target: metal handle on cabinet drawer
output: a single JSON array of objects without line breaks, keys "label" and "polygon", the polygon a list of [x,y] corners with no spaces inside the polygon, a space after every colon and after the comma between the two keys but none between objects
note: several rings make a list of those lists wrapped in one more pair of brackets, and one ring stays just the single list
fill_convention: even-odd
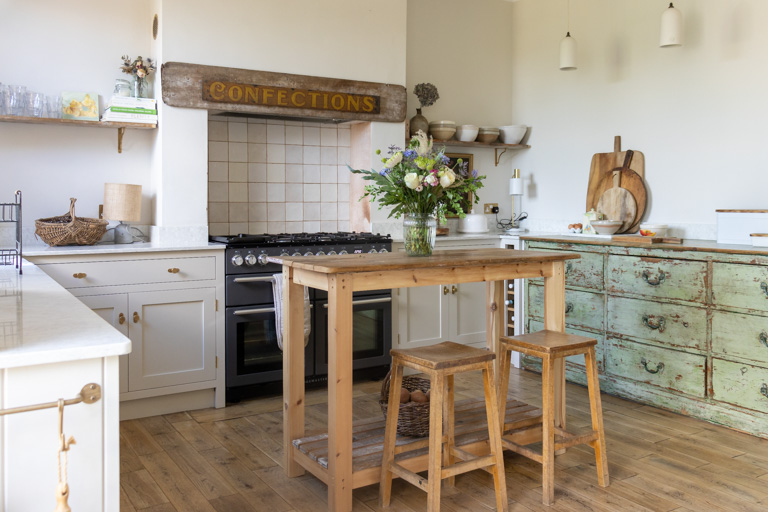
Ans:
[{"label": "metal handle on cabinet drawer", "polygon": [[79,279],[83,279],[87,277],[87,274],[85,273],[75,273],[74,275],[73,273],[73,278]]},{"label": "metal handle on cabinet drawer", "polygon": [[650,329],[655,330],[659,330],[659,332],[664,332],[665,326],[665,318],[662,316],[658,317],[658,320],[653,324],[653,316],[643,315],[642,320],[643,324]]},{"label": "metal handle on cabinet drawer", "polygon": [[123,313],[119,313],[118,320],[118,322],[121,326],[122,325],[125,323],[126,319],[124,314]]},{"label": "metal handle on cabinet drawer", "polygon": [[768,384],[764,383],[763,383],[760,389],[760,393],[764,396],[768,398]]},{"label": "metal handle on cabinet drawer", "polygon": [[181,269],[173,267],[175,268],[170,268],[168,269],[168,273],[176,274],[180,272],[180,270]]},{"label": "metal handle on cabinet drawer", "polygon": [[133,315],[133,321],[134,323],[138,323],[140,321],[140,317],[138,313],[136,312],[134,312]]},{"label": "metal handle on cabinet drawer", "polygon": [[768,332],[764,331],[763,331],[758,335],[759,340],[764,346],[768,347]]},{"label": "metal handle on cabinet drawer", "polygon": [[764,282],[761,282],[760,287],[764,294],[768,297],[768,283]]},{"label": "metal handle on cabinet drawer", "polygon": [[564,271],[565,275],[568,275],[573,269],[573,264],[570,262],[566,262]]},{"label": "metal handle on cabinet drawer", "polygon": [[653,280],[650,276],[650,274],[646,269],[642,273],[642,277],[646,283],[652,286],[659,286],[665,279],[665,274],[663,270],[659,269],[657,277]]},{"label": "metal handle on cabinet drawer", "polygon": [[643,367],[648,373],[655,374],[662,372],[665,366],[663,362],[661,362],[657,364],[655,369],[650,369],[648,366],[648,362],[645,358],[641,358],[641,363]]},{"label": "metal handle on cabinet drawer", "polygon": [[574,308],[573,303],[569,302],[566,302],[565,313],[566,314],[567,314],[573,311]]}]

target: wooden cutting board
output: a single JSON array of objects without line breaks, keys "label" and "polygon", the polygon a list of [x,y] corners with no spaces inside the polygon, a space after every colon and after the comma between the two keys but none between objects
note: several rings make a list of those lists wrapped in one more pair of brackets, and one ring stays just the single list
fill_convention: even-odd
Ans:
[{"label": "wooden cutting board", "polygon": [[618,220],[622,221],[622,226],[618,229],[616,233],[623,233],[628,231],[635,221],[637,210],[636,202],[633,196],[624,188],[620,186],[617,172],[613,182],[614,186],[605,191],[599,198],[596,210],[605,214],[609,220]]},{"label": "wooden cutting board", "polygon": [[[586,211],[596,207],[601,196],[605,190],[600,188],[603,180],[607,174],[610,174],[613,169],[621,167],[626,157],[626,152],[621,152],[621,136],[615,136],[614,145],[614,151],[609,153],[598,153],[593,155],[591,163],[590,170],[586,202]],[[644,181],[644,155],[639,151],[635,151],[629,168],[632,170]],[[642,219],[638,218],[629,229],[631,230],[637,226]],[[645,212],[645,204],[641,207]]]},{"label": "wooden cutting board", "polygon": [[603,193],[613,187],[613,172],[620,172],[619,182],[621,187],[625,189],[632,195],[635,200],[636,206],[636,212],[634,218],[624,232],[629,232],[633,233],[638,231],[639,225],[646,209],[647,198],[647,194],[644,181],[636,172],[632,170],[631,166],[627,169],[622,168],[620,171],[615,171],[606,173],[598,185],[597,190],[599,194],[594,208],[599,211],[597,204]]}]

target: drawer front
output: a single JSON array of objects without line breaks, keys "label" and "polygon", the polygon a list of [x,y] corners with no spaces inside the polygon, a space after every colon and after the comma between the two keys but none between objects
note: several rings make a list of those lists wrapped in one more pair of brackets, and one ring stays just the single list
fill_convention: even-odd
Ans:
[{"label": "drawer front", "polygon": [[150,260],[134,260],[104,261],[81,263],[58,263],[39,265],[42,270],[64,287],[69,289],[102,286],[144,284],[151,283],[168,283],[216,279],[216,257],[173,258]]},{"label": "drawer front", "polygon": [[[565,320],[567,325],[602,330],[604,314],[604,296],[600,294],[567,289],[565,293],[565,301],[566,305]],[[528,300],[529,315],[539,318],[544,318],[544,286],[528,285]]]},{"label": "drawer front", "polygon": [[707,267],[706,262],[663,259],[615,255],[608,255],[607,267],[606,286],[609,293],[633,294],[647,297],[673,299],[703,303],[706,299],[707,279]]},{"label": "drawer front", "polygon": [[768,267],[749,265],[725,263],[713,263],[713,304],[722,307],[733,307],[761,311],[768,311]]},{"label": "drawer front", "polygon": [[629,341],[619,340],[608,338],[605,345],[605,361],[606,373],[616,376],[622,377],[699,397],[705,397],[705,357]]},{"label": "drawer front", "polygon": [[[565,333],[597,339],[596,352],[596,357],[599,372],[603,370],[603,336],[595,333],[584,331],[570,327],[566,327]],[[573,355],[566,358],[567,361],[582,368],[585,366],[585,359],[583,355]],[[544,330],[544,324],[539,321],[532,320],[529,324],[529,328],[528,332],[536,332]],[[526,359],[535,360],[539,362],[539,368],[541,359],[535,358],[529,358],[525,356]]]},{"label": "drawer front", "polygon": [[624,336],[649,340],[667,344],[674,347],[687,347],[701,350],[705,348],[707,322],[706,321],[706,309],[690,306],[674,305],[636,299],[609,297],[607,304],[607,331]]},{"label": "drawer front", "polygon": [[725,356],[731,356],[753,360],[768,365],[768,317],[753,316],[734,313],[717,311],[712,316],[712,349],[713,353]]},{"label": "drawer front", "polygon": [[716,400],[763,412],[768,414],[768,368],[736,363],[715,358],[713,358],[713,398]]},{"label": "drawer front", "polygon": [[[603,255],[595,253],[586,253],[578,252],[580,259],[566,260],[565,265],[565,275],[566,285],[575,287],[588,288],[603,291]],[[532,250],[544,252],[570,252],[568,251],[553,251],[546,249],[540,249],[531,247]],[[543,284],[543,278],[531,279],[532,283]]]}]

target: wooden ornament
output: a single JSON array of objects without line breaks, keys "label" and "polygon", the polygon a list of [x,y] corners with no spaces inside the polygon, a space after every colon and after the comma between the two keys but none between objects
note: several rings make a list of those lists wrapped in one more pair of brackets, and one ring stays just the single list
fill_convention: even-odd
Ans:
[{"label": "wooden ornament", "polygon": [[56,507],[54,512],[71,512],[70,506],[68,505],[69,489],[67,484],[63,482],[58,482],[56,490]]}]

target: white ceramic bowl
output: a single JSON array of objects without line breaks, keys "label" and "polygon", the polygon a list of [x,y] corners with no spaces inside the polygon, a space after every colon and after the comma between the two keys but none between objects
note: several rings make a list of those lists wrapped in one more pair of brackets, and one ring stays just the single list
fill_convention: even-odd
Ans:
[{"label": "white ceramic bowl", "polygon": [[488,232],[487,220],[484,214],[480,214],[470,213],[465,216],[465,218],[459,218],[458,231],[462,233],[483,233]]},{"label": "white ceramic bowl", "polygon": [[501,141],[506,144],[519,144],[525,136],[527,129],[527,125],[508,125],[499,127]]},{"label": "white ceramic bowl", "polygon": [[456,128],[456,138],[460,141],[466,142],[470,142],[475,141],[478,135],[479,129],[476,125],[461,125]]},{"label": "white ceramic bowl", "polygon": [[666,224],[654,224],[644,223],[639,226],[641,236],[647,236],[666,237],[667,235],[668,228]]},{"label": "white ceramic bowl", "polygon": [[622,221],[618,220],[598,220],[589,222],[598,234],[607,235],[611,235],[615,233],[619,230],[622,225]]}]

